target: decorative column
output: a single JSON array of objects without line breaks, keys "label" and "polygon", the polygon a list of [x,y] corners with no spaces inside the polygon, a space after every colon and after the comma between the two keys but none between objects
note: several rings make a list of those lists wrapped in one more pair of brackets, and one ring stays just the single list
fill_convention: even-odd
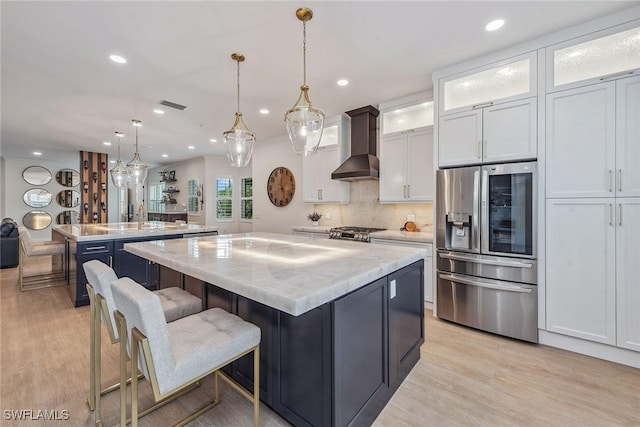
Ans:
[{"label": "decorative column", "polygon": [[81,223],[85,224],[98,223],[106,223],[108,219],[108,155],[104,153],[100,153],[80,151],[81,203],[80,209],[81,219]]}]

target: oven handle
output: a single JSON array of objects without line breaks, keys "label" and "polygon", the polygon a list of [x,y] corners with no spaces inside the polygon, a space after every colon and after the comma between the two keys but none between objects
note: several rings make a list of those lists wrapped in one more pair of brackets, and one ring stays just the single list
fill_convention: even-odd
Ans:
[{"label": "oven handle", "polygon": [[440,253],[439,256],[443,258],[479,264],[484,264],[505,267],[528,268],[532,268],[533,264],[532,263],[528,263],[516,261],[492,260],[469,257],[454,254]]},{"label": "oven handle", "polygon": [[451,274],[440,274],[440,278],[454,282],[468,285],[491,289],[511,292],[524,293],[531,293],[533,289],[512,285],[501,285],[475,280],[468,279],[463,277]]}]

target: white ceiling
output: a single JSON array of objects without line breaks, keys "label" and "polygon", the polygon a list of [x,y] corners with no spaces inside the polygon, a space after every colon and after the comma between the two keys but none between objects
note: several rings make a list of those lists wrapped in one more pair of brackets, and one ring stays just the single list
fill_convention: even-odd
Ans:
[{"label": "white ceiling", "polygon": [[[431,88],[431,71],[497,50],[639,4],[632,1],[529,1],[495,2],[478,1],[380,2],[212,2],[167,1],[1,2],[1,152],[3,156],[33,158],[32,151],[39,150],[46,159],[61,159],[82,150],[106,152],[115,159],[117,150],[113,133],[117,130],[125,132],[121,155],[125,162],[133,156],[133,118],[144,121],[139,133],[141,158],[153,165],[170,164],[195,156],[224,154],[221,142],[209,143],[210,138],[222,139],[222,133],[232,127],[236,105],[236,64],[229,55],[238,51],[248,58],[241,66],[241,109],[247,126],[257,134],[258,143],[285,134],[283,114],[296,100],[302,80],[302,25],[294,15],[299,6],[312,7],[315,16],[307,26],[307,73],[311,100],[329,116],[370,104],[376,104]],[[152,112],[164,98],[188,106],[184,112],[168,108],[162,117]],[[501,30],[491,33],[483,31],[486,23],[499,16],[507,21]],[[114,52],[128,58],[128,63],[120,66],[107,58]],[[350,85],[338,88],[337,79],[348,78]],[[259,108],[269,108],[270,115],[258,114]],[[103,140],[115,142],[111,147],[103,146]]]}]

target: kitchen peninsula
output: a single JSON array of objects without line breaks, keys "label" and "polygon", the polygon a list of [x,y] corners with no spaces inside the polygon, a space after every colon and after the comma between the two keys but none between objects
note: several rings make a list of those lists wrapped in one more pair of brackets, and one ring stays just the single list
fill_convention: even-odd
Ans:
[{"label": "kitchen peninsula", "polygon": [[[257,232],[201,238],[132,243],[125,244],[126,251],[201,281],[204,288],[207,307],[221,307],[259,326],[262,332],[261,353],[261,399],[293,425],[317,426],[370,425],[420,357],[420,346],[424,342],[423,263],[427,251],[416,248],[375,245],[307,237]],[[229,368],[230,375],[248,388],[252,387],[253,371],[251,361],[243,357]]]},{"label": "kitchen peninsula", "polygon": [[70,297],[76,307],[89,304],[86,288],[86,279],[82,265],[86,261],[97,259],[111,266],[119,277],[127,276],[152,289],[157,287],[157,266],[151,264],[145,260],[123,251],[123,245],[128,242],[173,239],[181,238],[185,235],[198,235],[203,236],[217,234],[217,227],[204,226],[195,224],[180,224],[152,221],[140,224],[136,222],[88,224],[76,224],[54,225],[52,232],[53,240],[65,242],[66,249],[64,259],[65,279],[69,285]]}]

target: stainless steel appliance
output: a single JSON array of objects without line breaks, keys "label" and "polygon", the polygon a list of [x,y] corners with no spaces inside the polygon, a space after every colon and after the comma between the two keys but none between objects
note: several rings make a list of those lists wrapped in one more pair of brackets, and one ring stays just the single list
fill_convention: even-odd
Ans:
[{"label": "stainless steel appliance", "polygon": [[436,244],[437,254],[437,314],[441,318],[498,334],[537,343],[537,231],[536,222],[537,168],[536,162],[527,162],[456,168],[436,171],[437,194]]},{"label": "stainless steel appliance", "polygon": [[377,231],[381,231],[386,230],[381,228],[346,226],[341,227],[334,227],[329,230],[329,238],[333,239],[352,240],[364,242],[370,242],[370,233]]}]

